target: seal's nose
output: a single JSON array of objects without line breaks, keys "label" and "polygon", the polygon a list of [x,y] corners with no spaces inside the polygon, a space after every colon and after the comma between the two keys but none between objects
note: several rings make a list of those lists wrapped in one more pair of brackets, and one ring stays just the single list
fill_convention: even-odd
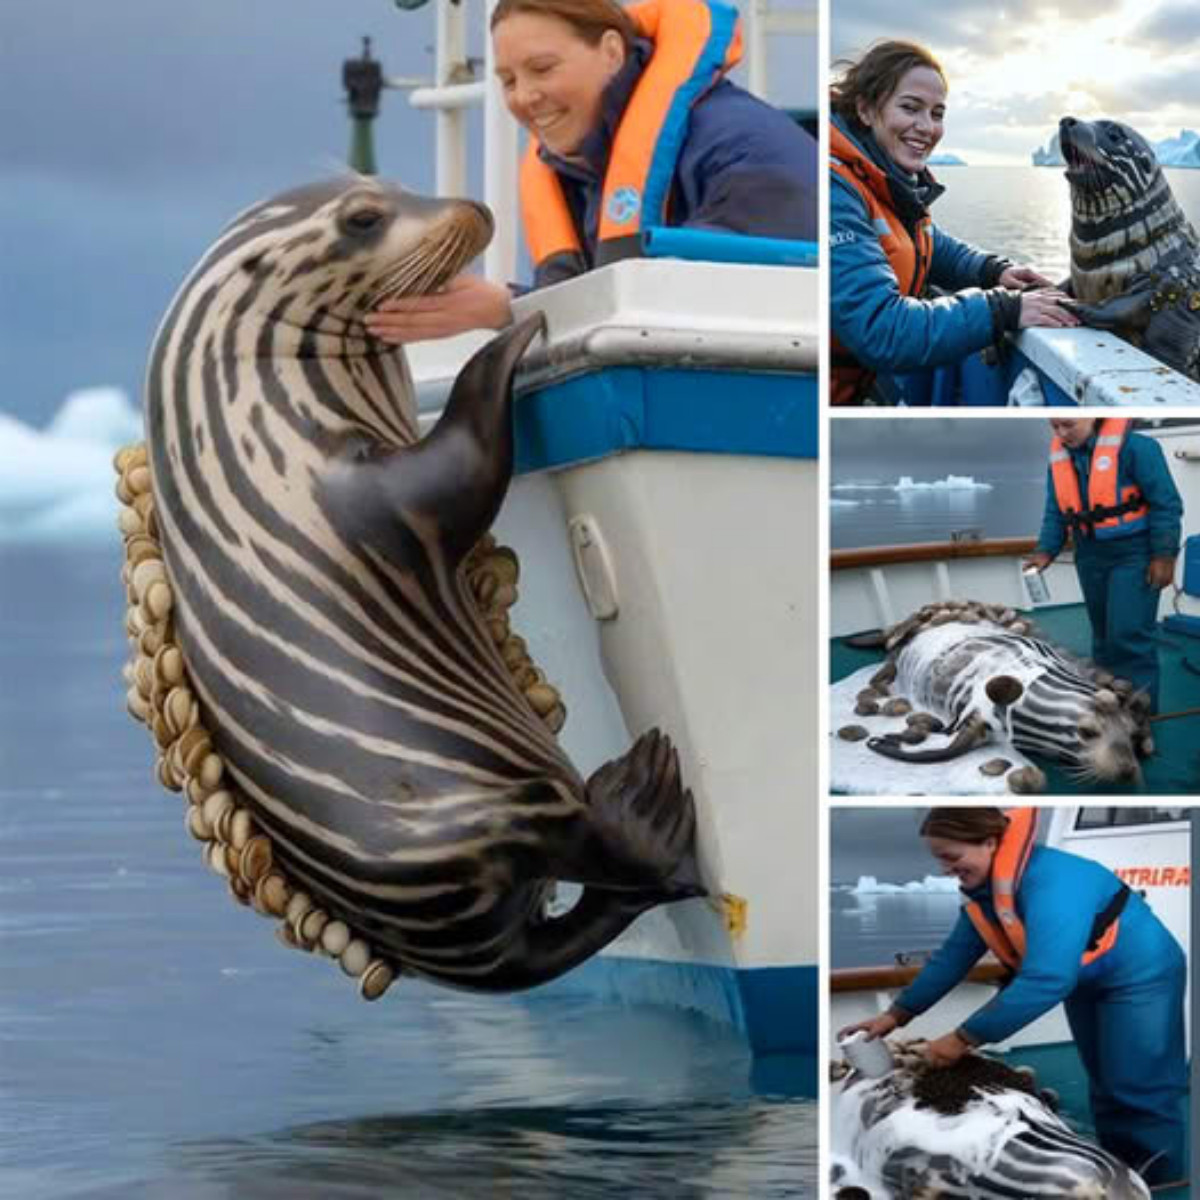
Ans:
[{"label": "seal's nose", "polygon": [[1060,130],[1064,130],[1072,128],[1077,124],[1077,120],[1073,117],[1069,116],[1065,116],[1060,119]]}]

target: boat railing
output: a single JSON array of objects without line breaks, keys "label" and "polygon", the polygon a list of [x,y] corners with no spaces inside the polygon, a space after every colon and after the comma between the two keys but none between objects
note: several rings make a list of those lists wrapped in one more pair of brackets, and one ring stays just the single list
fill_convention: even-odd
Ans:
[{"label": "boat railing", "polygon": [[1046,599],[1034,599],[1022,570],[1022,559],[1034,550],[1037,541],[1032,538],[970,539],[914,543],[833,550],[830,555],[831,635],[835,637],[876,626],[890,626],[931,601],[981,599],[1023,610],[1077,603],[1082,599],[1070,551],[1060,556],[1041,575],[1047,586]]},{"label": "boat railing", "polygon": [[[906,965],[885,965],[865,967],[835,969],[830,971],[829,984],[831,993],[898,991],[908,986],[921,971],[923,964]],[[964,981],[977,984],[994,984],[998,986],[1007,978],[1009,974],[1002,964],[989,955],[970,970]]]}]

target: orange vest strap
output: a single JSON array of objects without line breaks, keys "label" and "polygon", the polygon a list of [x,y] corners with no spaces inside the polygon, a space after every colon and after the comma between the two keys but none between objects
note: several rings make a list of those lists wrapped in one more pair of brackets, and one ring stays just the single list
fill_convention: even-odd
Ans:
[{"label": "orange vest strap", "polygon": [[[933,248],[931,221],[927,213],[917,224],[914,232],[910,233],[897,214],[881,197],[887,193],[886,175],[877,165],[869,161],[836,125],[830,131],[830,169],[855,190],[862,200],[902,294],[918,298],[923,292],[931,263]],[[831,401],[835,406],[859,402],[870,387],[875,374],[854,361],[852,356],[833,338],[832,343],[832,387]]]}]

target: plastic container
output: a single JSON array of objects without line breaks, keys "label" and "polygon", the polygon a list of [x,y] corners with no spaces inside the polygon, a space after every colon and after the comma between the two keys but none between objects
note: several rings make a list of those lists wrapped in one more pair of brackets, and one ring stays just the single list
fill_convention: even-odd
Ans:
[{"label": "plastic container", "polygon": [[868,1039],[866,1032],[861,1030],[838,1042],[839,1048],[848,1062],[863,1075],[872,1078],[880,1078],[893,1070],[895,1064],[889,1047],[883,1038]]}]

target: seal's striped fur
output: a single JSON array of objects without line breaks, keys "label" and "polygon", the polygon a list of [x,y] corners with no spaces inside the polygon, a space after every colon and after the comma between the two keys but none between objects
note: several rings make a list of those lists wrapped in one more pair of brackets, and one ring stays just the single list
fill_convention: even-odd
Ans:
[{"label": "seal's striped fur", "polygon": [[1067,116],[1060,123],[1060,144],[1068,169],[1072,209],[1070,289],[1087,324],[1113,330],[1178,371],[1200,380],[1200,239],[1176,201],[1151,145],[1134,130],[1116,121],[1083,122]]},{"label": "seal's striped fur", "polygon": [[1131,685],[1089,667],[1036,634],[1027,620],[1003,607],[962,601],[929,604],[878,639],[890,649],[888,665],[876,676],[875,690],[894,690],[920,708],[929,708],[952,739],[947,746],[925,751],[906,750],[894,734],[868,740],[868,747],[891,758],[912,762],[941,762],[994,740],[1008,739],[1017,750],[1058,760],[1083,779],[1130,783],[1140,780],[1139,759],[1152,753],[1146,696],[1134,693]]},{"label": "seal's striped fur", "polygon": [[[471,202],[428,200],[358,177],[294,190],[247,211],[230,226],[184,284],[157,334],[147,380],[148,436],[155,511],[174,600],[174,627],[203,721],[237,788],[288,875],[335,918],[363,934],[400,969],[448,984],[487,990],[527,987],[559,974],[598,949],[648,906],[700,892],[693,856],[694,813],[670,744],[654,730],[585,785],[519,690],[481,619],[460,565],[495,517],[512,472],[511,380],[521,353],[544,324],[535,316],[496,338],[462,370],[438,426],[419,443],[405,358],[368,336],[361,320],[384,297],[432,291],[462,268],[491,236],[490,216]],[[586,885],[576,908],[556,920],[543,919],[543,894],[555,878]]]},{"label": "seal's striped fur", "polygon": [[[994,1081],[985,1088],[967,1086],[964,1100],[932,1110],[922,1095],[922,1082],[932,1078],[942,1092],[952,1093],[957,1066],[933,1069],[924,1062],[917,1042],[893,1047],[899,1066],[881,1079],[870,1080],[853,1073],[845,1076],[835,1094],[833,1123],[839,1158],[857,1168],[859,1183],[877,1181],[894,1197],[921,1197],[927,1200],[1029,1200],[1070,1197],[1082,1200],[1148,1200],[1150,1193],[1141,1178],[1119,1159],[1071,1129],[1030,1082],[1031,1072],[1013,1069],[996,1060],[987,1060]],[[885,1194],[875,1188],[858,1187],[859,1195]],[[960,1064],[964,1070],[979,1060],[974,1054]]]}]

